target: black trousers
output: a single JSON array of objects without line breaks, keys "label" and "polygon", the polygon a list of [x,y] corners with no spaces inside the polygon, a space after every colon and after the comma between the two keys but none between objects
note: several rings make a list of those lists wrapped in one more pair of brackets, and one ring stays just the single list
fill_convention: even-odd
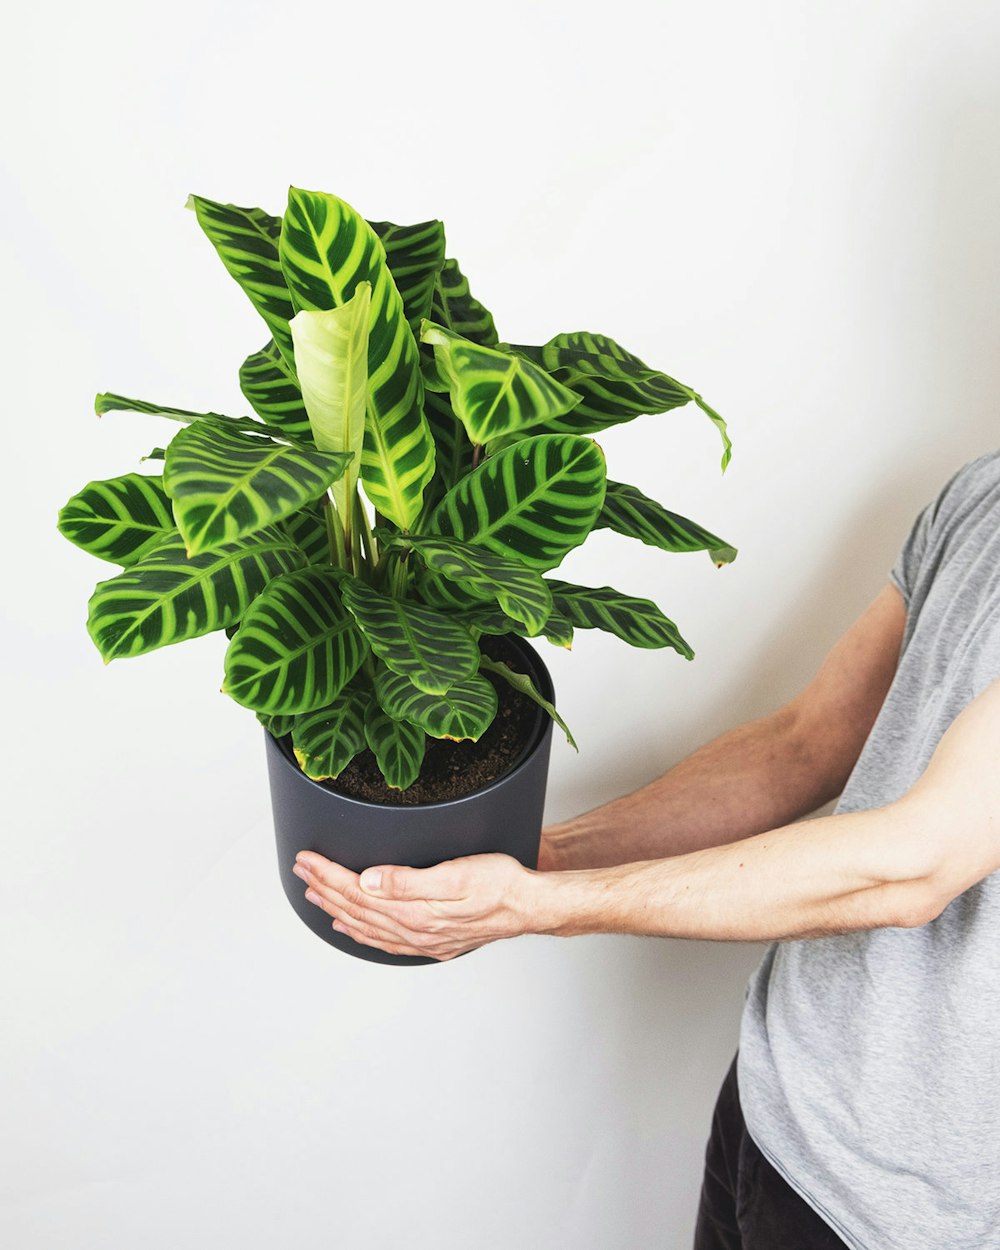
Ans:
[{"label": "black trousers", "polygon": [[785,1181],[760,1152],[747,1131],[740,1105],[737,1078],[737,1064],[735,1058],[720,1090],[706,1153],[705,1173],[695,1233],[694,1250],[848,1250],[830,1227]]}]

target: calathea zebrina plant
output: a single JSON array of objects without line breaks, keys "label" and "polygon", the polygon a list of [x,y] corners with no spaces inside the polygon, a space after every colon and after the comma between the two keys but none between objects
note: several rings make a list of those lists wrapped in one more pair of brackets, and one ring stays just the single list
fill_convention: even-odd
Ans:
[{"label": "calathea zebrina plant", "polygon": [[727,463],[730,446],[723,420],[693,391],[597,333],[560,334],[540,348],[503,343],[455,261],[446,258],[443,226],[436,220],[406,227],[367,220],[333,195],[291,189],[284,217],[192,196],[190,206],[222,261],[268,325],[271,337],[239,370],[240,386],[256,417],[193,412],[102,393],[96,400],[99,415],[119,410],[157,414],[182,426],[167,446],[145,458],[163,473],[137,472],[90,483],[61,509],[58,528],[72,542],[122,569],[97,587],[89,603],[88,631],[107,663],[221,629],[229,635],[223,690],[278,736],[290,735],[299,766],[314,779],[335,778],[359,751],[371,747],[388,786],[406,789],[418,776],[427,737],[477,740],[495,716],[498,695],[486,672],[504,678],[555,713],[524,676],[480,652],[481,637],[512,632],[569,646],[575,628],[603,628],[638,647],[671,647],[689,659],[693,653],[674,625],[652,602],[607,587],[589,588],[546,576],[596,528],[607,528],[670,552],[707,551],[719,565],[736,555],[721,539],[624,484],[607,479],[604,455],[592,436],[612,425],[695,402],[720,429]]}]

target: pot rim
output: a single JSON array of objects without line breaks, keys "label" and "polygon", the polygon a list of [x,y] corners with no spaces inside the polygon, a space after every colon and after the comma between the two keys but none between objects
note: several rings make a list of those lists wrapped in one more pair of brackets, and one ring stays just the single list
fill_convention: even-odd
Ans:
[{"label": "pot rim", "polygon": [[[299,766],[290,749],[291,734],[276,740],[267,728],[263,727],[268,748],[274,747],[284,766],[292,769],[301,782],[317,788],[335,800],[361,808],[385,812],[423,811],[456,807],[487,794],[507,783],[526,767],[552,731],[553,721],[543,707],[536,705],[537,716],[535,729],[513,767],[491,782],[457,798],[426,803],[406,804],[382,804],[342,794],[307,776]],[[539,685],[543,687],[540,693],[554,703],[554,693],[551,675],[538,652],[524,639],[516,635],[507,635],[508,639],[515,644],[515,649],[527,651],[539,671],[532,676],[541,678]]]}]

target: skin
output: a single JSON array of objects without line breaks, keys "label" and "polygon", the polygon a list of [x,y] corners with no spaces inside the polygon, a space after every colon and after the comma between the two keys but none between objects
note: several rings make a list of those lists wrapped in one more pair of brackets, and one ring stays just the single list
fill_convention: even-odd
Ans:
[{"label": "skin", "polygon": [[803,820],[841,792],[885,698],[896,670],[906,611],[897,588],[889,584],[834,647],[807,689],[774,713],[734,729],[702,747],[645,787],[543,832],[538,871],[527,870],[511,857],[494,854],[459,858],[425,870],[387,864],[358,875],[309,850],[298,853],[294,870],[307,886],[306,897],[330,915],[333,926],[358,941],[387,951],[446,960],[493,941],[529,933],[564,935],[611,933],[740,941],[800,938],[892,926],[915,927],[931,922],[962,891],[1000,867],[1000,680],[974,699],[944,734],[924,775],[901,800],[870,811]]}]

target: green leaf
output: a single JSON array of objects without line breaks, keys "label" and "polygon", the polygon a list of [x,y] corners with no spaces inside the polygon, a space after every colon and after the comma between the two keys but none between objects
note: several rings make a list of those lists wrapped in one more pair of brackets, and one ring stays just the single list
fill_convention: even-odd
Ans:
[{"label": "green leaf", "polygon": [[360,282],[369,282],[372,288],[368,359],[368,412],[361,469],[365,490],[376,509],[401,529],[408,528],[420,512],[424,489],[434,473],[434,444],[421,407],[421,380],[417,346],[404,314],[403,304],[389,272],[382,243],[366,221],[347,204],[333,196],[291,188],[281,236],[280,251],[283,270],[297,310],[323,310],[341,306],[352,298]]},{"label": "green leaf", "polygon": [[606,336],[584,332],[557,335],[542,347],[504,344],[503,348],[529,359],[544,368],[559,382],[582,396],[582,402],[570,412],[538,427],[548,432],[594,433],[644,414],[660,414],[693,401],[707,413],[719,430],[723,443],[723,470],[729,464],[731,445],[723,419],[690,387],[663,373],[650,368],[637,357]]},{"label": "green leaf", "polygon": [[95,410],[99,417],[115,411],[128,411],[162,417],[186,425],[201,421],[224,423],[228,428],[265,436],[272,432],[267,427],[247,417],[231,417],[224,414],[198,412],[160,405],[111,393],[97,394],[95,401]]},{"label": "green leaf", "polygon": [[555,568],[567,553],[585,540],[601,511],[605,490],[605,460],[599,447],[591,440],[569,435],[548,435],[525,439],[489,458],[460,481],[437,506],[427,527],[431,533],[474,543],[528,567],[543,570]]},{"label": "green leaf", "polygon": [[417,780],[425,752],[426,738],[424,730],[408,722],[394,719],[386,714],[374,699],[368,706],[365,722],[365,741],[374,754],[380,770],[388,786],[395,789],[405,790]]},{"label": "green leaf", "polygon": [[[523,624],[495,608],[469,607],[455,614],[454,618],[460,621],[477,638],[481,635],[492,635],[515,634],[522,637],[536,638],[538,633],[530,633]],[[541,632],[548,642],[567,650],[571,650],[573,639],[573,625],[554,608],[550,613]]]},{"label": "green leaf", "polygon": [[[382,535],[384,545],[400,548],[412,547],[429,571],[455,584],[475,599],[494,600],[507,615],[526,628],[531,635],[541,632],[552,609],[552,596],[545,581],[539,573],[508,557],[501,556],[480,546],[442,537]],[[466,606],[466,599],[456,599],[456,606]]]},{"label": "green leaf", "polygon": [[295,369],[288,323],[295,312],[280,265],[278,247],[282,226],[281,220],[259,209],[219,203],[191,194],[187,205],[194,210],[200,226],[215,248],[226,269],[241,287],[265,321],[282,355],[290,368]]},{"label": "green leaf", "polygon": [[329,565],[331,561],[331,552],[323,512],[323,505],[319,502],[313,502],[280,522],[280,526],[293,540],[302,551],[308,563]]},{"label": "green leaf", "polygon": [[454,259],[446,259],[436,280],[430,316],[433,321],[446,326],[465,338],[486,346],[495,346],[499,341],[492,316],[479,301],[472,297],[468,282]]},{"label": "green leaf", "polygon": [[173,502],[176,521],[192,555],[234,540],[288,516],[321,494],[342,475],[350,457],[279,444],[266,440],[251,440],[214,422],[199,422],[180,432],[168,446],[164,469],[164,484]]},{"label": "green leaf", "polygon": [[555,607],[573,626],[580,628],[597,628],[614,634],[631,645],[642,648],[672,647],[686,659],[692,659],[695,654],[674,625],[652,601],[625,594],[609,587],[591,588],[554,580],[549,580]]},{"label": "green leaf", "polygon": [[239,382],[242,393],[260,417],[273,428],[297,440],[312,444],[312,431],[294,370],[284,359],[272,338],[260,351],[249,356],[239,370]]},{"label": "green leaf", "polygon": [[445,491],[449,490],[473,468],[474,448],[462,424],[455,415],[447,395],[425,389],[424,396],[424,411],[436,448],[436,458],[435,481],[440,483]]},{"label": "green leaf", "polygon": [[555,381],[541,368],[526,358],[479,345],[431,322],[423,322],[420,341],[433,347],[439,375],[448,381],[451,405],[473,443],[483,444],[530,427],[547,427],[581,402],[580,396]]},{"label": "green leaf", "polygon": [[335,779],[365,746],[365,712],[373,697],[369,688],[354,683],[344,688],[328,707],[295,716],[293,721],[292,738],[293,750],[302,772],[314,780]]},{"label": "green leaf", "polygon": [[177,532],[170,503],[160,476],[149,476],[133,472],[116,478],[92,481],[68,501],[58,513],[58,530],[69,540],[92,555],[125,566],[133,565]]},{"label": "green leaf", "polygon": [[372,229],[379,237],[385,250],[387,262],[394,282],[403,302],[404,314],[413,333],[417,334],[421,320],[430,314],[435,283],[444,261],[445,237],[443,224],[436,219],[408,226],[401,226],[386,222],[368,222]]},{"label": "green leaf", "polygon": [[303,310],[296,315],[290,324],[295,350],[298,376],[316,447],[323,452],[349,454],[352,458],[344,473],[332,488],[333,498],[346,531],[351,530],[352,506],[359,474],[365,430],[368,374],[368,348],[371,290],[369,282],[359,282],[353,296],[340,307],[321,311]]},{"label": "green leaf", "polygon": [[507,663],[494,661],[483,655],[480,660],[482,668],[499,676],[509,683],[512,687],[544,709],[563,731],[569,744],[578,752],[579,749],[567,725],[552,703],[544,698],[538,691],[530,677],[526,674],[516,672]]},{"label": "green leaf", "polygon": [[264,713],[256,712],[256,719],[268,730],[274,738],[279,739],[291,733],[295,717],[288,715],[268,715]]},{"label": "green leaf", "polygon": [[223,691],[245,707],[272,714],[301,713],[327,707],[357,672],[367,653],[367,646],[352,617],[343,606],[338,589],[343,573],[331,567],[311,566],[274,580],[252,603],[226,652]]},{"label": "green leaf", "polygon": [[633,486],[608,480],[603,509],[594,528],[607,528],[629,537],[637,538],[645,544],[670,552],[708,551],[713,561],[720,567],[736,558],[737,550],[695,522],[666,509]]},{"label": "green leaf", "polygon": [[393,672],[404,676],[419,690],[433,694],[441,694],[474,674],[478,668],[479,651],[467,630],[447,616],[409,601],[385,597],[357,579],[345,580],[342,591],[344,602],[355,618],[374,652]]},{"label": "green leaf", "polygon": [[439,695],[422,692],[405,677],[386,668],[379,668],[375,678],[375,692],[381,707],[394,719],[407,721],[420,727],[430,736],[458,741],[469,739],[477,741],[493,721],[497,710],[497,696],[493,685],[478,673]]},{"label": "green leaf", "polygon": [[256,532],[251,538],[187,559],[182,539],[167,541],[123,573],[98,584],[89,602],[88,632],[106,661],[140,655],[166,645],[197,637],[239,622],[249,605],[271,580],[302,565],[302,554],[279,529],[269,529]]}]

